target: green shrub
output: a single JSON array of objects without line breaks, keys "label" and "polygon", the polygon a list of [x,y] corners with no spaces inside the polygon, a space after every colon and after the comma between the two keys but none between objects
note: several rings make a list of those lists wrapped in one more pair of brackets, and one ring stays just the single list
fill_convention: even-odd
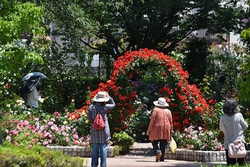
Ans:
[{"label": "green shrub", "polygon": [[133,137],[136,142],[149,142],[148,137],[146,134],[146,133],[150,119],[151,113],[146,111],[136,111],[131,117],[129,121],[128,128],[128,130],[126,131],[129,135]]},{"label": "green shrub", "polygon": [[120,147],[118,146],[114,146],[113,151],[113,155],[116,156],[120,155]]},{"label": "green shrub", "polygon": [[134,143],[134,139],[125,132],[122,132],[118,133],[114,133],[113,135],[113,139],[114,145],[119,146],[120,148],[120,153],[123,154],[128,153],[130,148]]},{"label": "green shrub", "polygon": [[5,147],[0,146],[0,166],[11,167],[13,166],[28,167],[34,166],[39,167],[64,167],[83,166],[84,159],[79,157],[72,157],[65,155],[60,151],[54,151],[47,149],[45,147],[35,146],[31,147],[33,148],[28,149],[24,147],[19,147],[9,144],[8,144],[4,146]]}]

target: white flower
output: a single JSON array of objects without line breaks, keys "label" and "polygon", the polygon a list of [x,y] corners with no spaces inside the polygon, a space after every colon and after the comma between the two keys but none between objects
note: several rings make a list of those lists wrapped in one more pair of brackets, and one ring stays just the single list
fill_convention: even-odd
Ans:
[{"label": "white flower", "polygon": [[11,137],[8,135],[6,138],[6,140],[10,142],[11,141]]},{"label": "white flower", "polygon": [[143,99],[146,103],[147,102],[150,100],[148,98],[144,96]]},{"label": "white flower", "polygon": [[39,98],[39,100],[38,98],[39,102],[43,103],[44,102],[44,98]]},{"label": "white flower", "polygon": [[17,105],[20,106],[24,104],[24,101],[22,100],[16,100]]}]

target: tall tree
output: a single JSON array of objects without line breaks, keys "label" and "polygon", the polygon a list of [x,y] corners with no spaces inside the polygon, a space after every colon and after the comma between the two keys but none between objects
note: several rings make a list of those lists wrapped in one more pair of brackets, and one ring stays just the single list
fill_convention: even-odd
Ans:
[{"label": "tall tree", "polygon": [[42,39],[43,41],[43,35],[45,34],[44,27],[42,27],[43,16],[43,8],[38,7],[31,3],[21,3],[15,0],[10,1],[8,0],[3,0],[0,4],[0,53],[1,57],[0,62],[0,73],[11,73],[12,75],[19,72],[21,68],[22,68],[29,63],[33,63],[34,62],[39,63],[43,62],[41,55],[43,50]]},{"label": "tall tree", "polygon": [[0,69],[0,75],[1,79],[0,86],[0,106],[2,111],[9,108],[5,106],[12,104],[10,101],[16,97],[16,93],[20,91],[19,90],[21,85],[21,79],[28,71],[32,70],[32,67],[36,64],[42,64],[43,62],[42,55],[46,49],[46,45],[43,44],[43,36],[45,33],[44,28],[42,25],[43,20],[44,12],[42,7],[38,7],[34,4],[30,3],[22,3],[17,0],[1,0],[0,3]]},{"label": "tall tree", "polygon": [[107,1],[101,0],[87,1],[77,0],[44,0],[40,2],[45,5],[46,11],[49,17],[47,19],[54,22],[68,35],[78,37],[84,45],[99,52],[111,55],[116,59],[126,51],[131,50],[137,50],[141,48],[150,48],[167,53],[175,48],[176,44],[191,34],[194,30],[207,29],[211,33],[218,33],[239,32],[242,23],[241,19],[249,15],[240,2],[235,0],[209,0],[211,1],[200,0],[114,0]]}]

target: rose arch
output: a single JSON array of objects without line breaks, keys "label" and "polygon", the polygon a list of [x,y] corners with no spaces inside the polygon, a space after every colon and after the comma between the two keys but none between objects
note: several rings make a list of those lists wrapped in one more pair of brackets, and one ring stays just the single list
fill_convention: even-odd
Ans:
[{"label": "rose arch", "polygon": [[[146,96],[149,100],[147,108],[152,109],[152,102],[158,99],[158,97],[165,97],[171,111],[172,111],[175,129],[181,130],[191,124],[195,126],[205,126],[205,116],[208,110],[208,105],[206,101],[202,96],[200,90],[194,85],[190,85],[187,80],[188,73],[182,69],[180,64],[169,56],[160,52],[154,50],[142,49],[143,50],[126,52],[125,55],[119,57],[118,60],[114,62],[113,68],[113,72],[110,79],[105,83],[100,83],[97,89],[90,93],[90,98],[93,98],[96,93],[101,90],[107,91],[117,104],[115,108],[109,112],[109,121],[112,132],[116,132],[127,128],[127,121],[130,116],[137,111],[139,107],[137,101]],[[91,101],[88,100],[83,108],[86,110]]]}]

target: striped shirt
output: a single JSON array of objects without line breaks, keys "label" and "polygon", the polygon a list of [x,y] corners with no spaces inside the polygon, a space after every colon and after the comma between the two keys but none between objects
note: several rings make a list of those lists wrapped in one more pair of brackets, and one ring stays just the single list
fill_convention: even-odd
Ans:
[{"label": "striped shirt", "polygon": [[93,123],[93,122],[98,112],[101,114],[105,122],[105,128],[102,130],[94,130],[92,126],[91,125],[90,139],[92,143],[104,143],[111,139],[109,124],[108,121],[108,116],[107,111],[114,108],[115,107],[115,103],[111,97],[110,96],[110,100],[105,104],[106,103],[99,103],[91,104],[88,110],[88,118],[91,122],[92,125]]}]

